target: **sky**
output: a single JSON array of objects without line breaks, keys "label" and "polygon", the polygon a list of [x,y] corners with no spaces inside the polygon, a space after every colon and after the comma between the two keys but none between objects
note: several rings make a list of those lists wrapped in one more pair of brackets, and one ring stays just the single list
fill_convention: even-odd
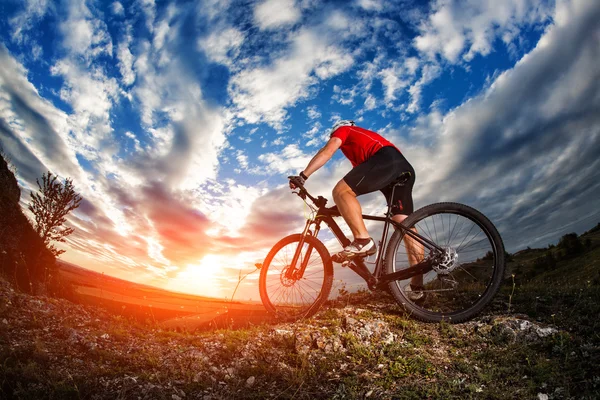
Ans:
[{"label": "sky", "polygon": [[[469,0],[395,1],[373,0],[337,1],[300,0],[96,1],[3,0],[0,4],[0,145],[17,173],[24,209],[37,180],[46,170],[72,181],[84,200],[67,221],[76,230],[61,247],[68,251],[60,258],[95,271],[172,290],[217,297],[230,297],[240,276],[250,272],[236,293],[236,299],[258,299],[257,273],[250,273],[278,240],[303,228],[307,207],[288,189],[286,177],[302,170],[327,139],[330,127],[337,119],[354,119],[360,126],[379,132],[398,146],[417,171],[413,195],[416,209],[438,201],[459,201],[483,211],[499,229],[508,251],[549,245],[568,232],[581,233],[600,222],[600,3],[596,0]],[[331,189],[352,167],[340,151],[306,183],[310,192],[331,198]],[[377,193],[360,197],[364,213],[384,213],[385,197]],[[336,267],[336,283],[357,284],[348,271]],[[326,231],[322,238],[332,252],[340,247]],[[380,227],[367,225],[373,237]]]}]

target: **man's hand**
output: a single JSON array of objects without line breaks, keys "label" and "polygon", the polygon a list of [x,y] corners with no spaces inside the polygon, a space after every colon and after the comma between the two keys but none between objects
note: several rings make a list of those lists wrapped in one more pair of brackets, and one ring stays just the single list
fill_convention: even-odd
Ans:
[{"label": "man's hand", "polygon": [[299,175],[295,176],[288,176],[289,181],[289,185],[291,189],[295,189],[301,186],[304,186],[306,179]]}]

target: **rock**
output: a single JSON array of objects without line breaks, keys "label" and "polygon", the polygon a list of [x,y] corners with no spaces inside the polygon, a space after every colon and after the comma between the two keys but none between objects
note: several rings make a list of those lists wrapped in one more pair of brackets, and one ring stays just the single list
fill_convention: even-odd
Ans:
[{"label": "rock", "polygon": [[535,331],[540,338],[544,338],[544,337],[552,335],[558,333],[558,330],[554,328],[550,327],[543,328],[537,327],[536,327]]},{"label": "rock", "polygon": [[254,376],[250,376],[246,381],[245,385],[247,386],[245,387],[251,387],[253,386],[255,382],[255,378]]},{"label": "rock", "polygon": [[294,332],[290,330],[284,329],[275,329],[273,332],[278,335],[280,336],[289,337],[294,335]]},{"label": "rock", "polygon": [[546,394],[542,393],[538,393],[537,395],[537,399],[540,400],[548,400],[549,398],[550,397]]},{"label": "rock", "polygon": [[479,329],[480,333],[491,336],[495,341],[503,343],[513,343],[517,341],[534,342],[558,332],[557,329],[550,327],[542,327],[536,323],[530,321],[512,317],[500,317],[493,320],[491,329],[487,331],[484,329]]}]

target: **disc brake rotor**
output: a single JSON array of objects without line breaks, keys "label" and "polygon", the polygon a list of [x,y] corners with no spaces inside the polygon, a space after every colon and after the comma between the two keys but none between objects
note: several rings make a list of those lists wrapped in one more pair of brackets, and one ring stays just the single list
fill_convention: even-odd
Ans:
[{"label": "disc brake rotor", "polygon": [[442,275],[446,275],[452,272],[458,265],[458,255],[456,251],[452,247],[448,247],[438,256],[432,267],[438,274]]},{"label": "disc brake rotor", "polygon": [[280,279],[283,286],[287,287],[291,287],[296,281],[296,279],[291,278],[287,277],[290,267],[288,264],[282,271],[280,275]]}]

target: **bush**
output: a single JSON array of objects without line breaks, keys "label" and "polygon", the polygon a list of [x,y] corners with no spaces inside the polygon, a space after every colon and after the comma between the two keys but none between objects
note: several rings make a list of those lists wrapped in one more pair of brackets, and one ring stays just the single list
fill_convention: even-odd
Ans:
[{"label": "bush", "polygon": [[584,247],[582,243],[580,238],[578,237],[576,233],[570,233],[563,236],[560,240],[558,244],[558,248],[563,249],[565,257],[573,256],[581,253],[584,251]]},{"label": "bush", "polygon": [[544,256],[536,258],[534,262],[534,270],[539,271],[551,269],[555,268],[557,264],[556,261],[557,261],[554,255],[551,251],[548,251]]}]

